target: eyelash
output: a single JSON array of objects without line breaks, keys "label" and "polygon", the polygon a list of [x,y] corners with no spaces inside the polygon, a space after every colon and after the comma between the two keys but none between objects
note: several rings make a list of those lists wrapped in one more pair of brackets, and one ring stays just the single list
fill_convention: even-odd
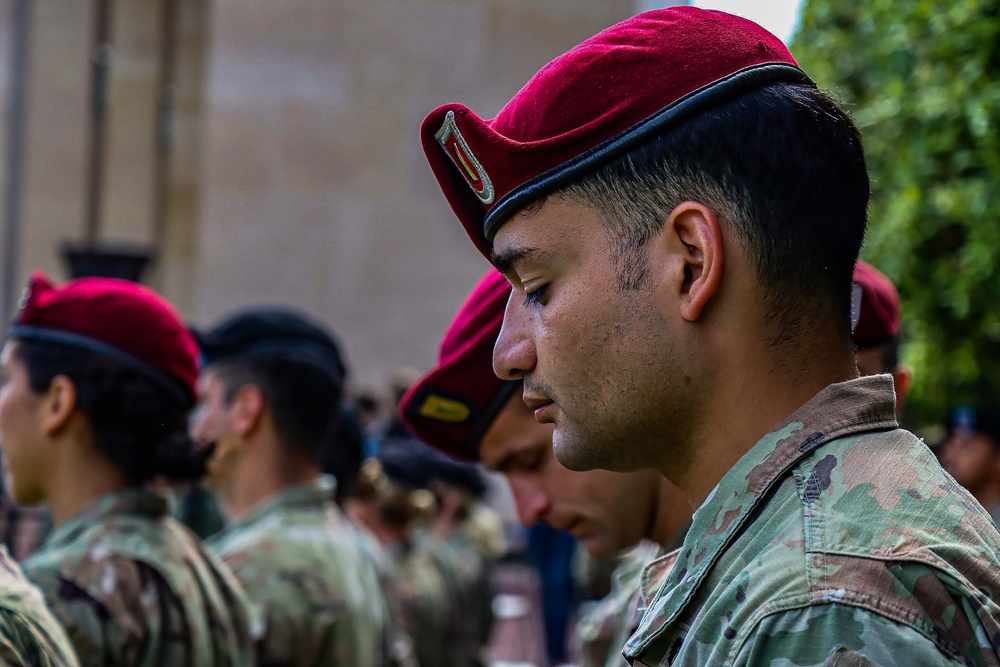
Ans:
[{"label": "eyelash", "polygon": [[545,285],[531,292],[525,291],[524,304],[525,306],[537,304],[544,295],[547,290],[548,286]]}]

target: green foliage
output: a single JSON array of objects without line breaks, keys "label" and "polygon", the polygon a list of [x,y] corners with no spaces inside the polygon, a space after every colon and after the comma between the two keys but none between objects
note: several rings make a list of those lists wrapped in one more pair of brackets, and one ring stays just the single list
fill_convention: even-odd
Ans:
[{"label": "green foliage", "polygon": [[959,401],[1000,399],[1000,92],[1000,0],[804,0],[800,28],[791,46],[800,64],[820,86],[838,95],[863,131],[873,184],[868,238],[862,255],[896,282],[903,302],[903,360],[915,370],[910,413],[923,423],[941,418],[948,406]]}]

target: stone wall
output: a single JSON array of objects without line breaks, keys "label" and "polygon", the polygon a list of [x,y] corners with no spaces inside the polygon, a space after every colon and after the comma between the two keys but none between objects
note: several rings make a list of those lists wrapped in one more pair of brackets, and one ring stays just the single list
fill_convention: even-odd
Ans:
[{"label": "stone wall", "polygon": [[[488,265],[471,246],[437,188],[421,152],[417,131],[423,116],[441,102],[461,101],[489,118],[541,65],[581,40],[648,4],[626,1],[585,3],[569,0],[180,0],[176,99],[165,234],[159,239],[153,226],[156,99],[162,0],[116,0],[113,4],[113,55],[101,240],[155,246],[161,259],[147,278],[195,322],[206,323],[240,305],[268,302],[302,307],[333,327],[345,345],[359,385],[380,383],[399,365],[425,368],[433,362],[439,336],[463,297]],[[27,153],[19,269],[21,280],[33,266],[65,278],[58,252],[61,242],[81,239],[84,227],[93,4],[82,0],[37,0],[33,3],[29,72]],[[0,40],[7,34],[11,0],[0,0]],[[0,102],[5,99],[7,73],[0,77]],[[7,65],[6,39],[0,63]]]}]

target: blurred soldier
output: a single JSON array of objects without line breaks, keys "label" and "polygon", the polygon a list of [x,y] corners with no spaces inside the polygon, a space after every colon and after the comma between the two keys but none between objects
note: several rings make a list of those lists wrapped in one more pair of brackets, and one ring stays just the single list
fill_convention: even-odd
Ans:
[{"label": "blurred soldier", "polygon": [[435,497],[437,510],[424,534],[429,548],[452,581],[457,612],[456,640],[460,648],[460,665],[480,665],[485,659],[482,653],[491,629],[493,592],[491,578],[496,559],[502,554],[503,535],[500,521],[493,511],[480,505],[478,501],[485,494],[486,486],[478,468],[451,460],[421,443],[417,444],[428,465],[429,487]]},{"label": "blurred soldier", "polygon": [[[387,556],[375,538],[366,527],[352,521],[351,525],[359,537],[367,559],[371,562],[375,570],[381,591],[387,606],[387,618],[382,645],[383,663],[387,667],[416,667],[412,638],[407,633],[401,607],[390,576]],[[364,458],[365,436],[355,410],[343,402],[340,406],[340,416],[334,436],[324,450],[322,458],[324,472],[334,476],[337,482],[336,500],[339,506],[346,509],[346,501],[353,496]]]},{"label": "blurred soldier", "polygon": [[945,469],[954,477],[956,481],[970,491],[984,508],[988,511],[996,524],[1000,525],[1000,406],[992,404],[975,407],[963,405],[952,409],[948,424],[948,438],[941,447],[940,460]]},{"label": "blurred soldier", "polygon": [[352,526],[334,502],[335,481],[321,473],[322,457],[336,429],[344,369],[336,343],[321,327],[292,311],[262,308],[239,311],[197,337],[206,365],[199,381],[201,402],[191,425],[196,437],[216,443],[207,481],[218,494],[230,524],[209,542],[244,586],[261,613],[264,634],[258,644],[258,664],[302,667],[323,665],[380,666],[386,612],[375,573]]},{"label": "blurred soldier", "polygon": [[3,353],[6,397],[0,419],[11,493],[20,503],[48,502],[56,526],[43,547],[23,563],[27,576],[41,588],[54,613],[67,630],[83,665],[130,666],[247,665],[252,659],[248,605],[240,587],[229,572],[192,533],[170,517],[167,497],[142,488],[155,477],[169,481],[198,479],[204,472],[204,452],[196,448],[187,434],[187,416],[194,403],[198,363],[197,346],[171,306],[155,293],[132,282],[86,277],[56,288],[40,273],[33,278]]},{"label": "blurred soldier", "polygon": [[499,380],[492,370],[491,355],[512,288],[500,273],[490,270],[469,295],[441,340],[438,365],[413,385],[402,401],[403,417],[412,431],[423,441],[458,459],[480,459],[489,468],[502,472],[510,483],[521,522],[528,527],[542,521],[574,534],[594,558],[609,558],[646,540],[656,545],[637,552],[620,575],[614,597],[595,614],[618,623],[594,622],[581,637],[576,652],[590,656],[588,664],[624,665],[619,650],[638,620],[638,568],[646,562],[634,562],[665,547],[679,546],[691,511],[686,499],[673,485],[654,472],[613,473],[603,471],[573,472],[560,465],[552,453],[552,426],[538,423],[520,398],[520,382]]},{"label": "blurred soldier", "polygon": [[417,526],[430,518],[435,510],[433,496],[426,488],[427,474],[422,462],[406,450],[406,445],[397,440],[391,445],[381,447],[378,458],[367,459],[362,466],[353,496],[345,502],[350,516],[373,533],[386,555],[385,568],[394,599],[398,600],[406,634],[412,639],[417,663],[420,667],[448,667],[454,664],[461,647],[455,644],[455,609],[449,581],[427,544],[418,537]]},{"label": "blurred soldier", "polygon": [[780,40],[750,21],[721,12],[678,6],[638,14],[595,35],[543,67],[490,121],[457,102],[434,109],[420,128],[426,155],[447,197],[475,244],[514,286],[494,352],[494,369],[503,379],[523,381],[523,398],[541,422],[554,424],[553,447],[560,462],[574,469],[656,470],[677,484],[697,509],[682,549],[647,566],[643,576],[647,611],[623,653],[640,665],[996,664],[1000,657],[1000,569],[1000,534],[918,438],[897,426],[892,382],[884,375],[858,377],[850,324],[851,279],[865,232],[870,189],[860,133],[846,113],[808,78]]},{"label": "blurred soldier", "polygon": [[912,375],[909,369],[899,362],[900,299],[895,286],[885,275],[863,260],[858,260],[853,275],[851,304],[852,326],[856,350],[855,354],[859,373],[863,376],[887,373],[892,375],[896,399],[895,410],[897,417],[901,414],[911,385]]}]

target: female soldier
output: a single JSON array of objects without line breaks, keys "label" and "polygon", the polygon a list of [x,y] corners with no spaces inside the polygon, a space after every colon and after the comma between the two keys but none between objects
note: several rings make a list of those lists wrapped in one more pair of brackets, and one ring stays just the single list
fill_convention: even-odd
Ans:
[{"label": "female soldier", "polygon": [[250,623],[244,594],[232,577],[196,537],[169,516],[168,499],[147,487],[151,481],[191,480],[203,474],[205,456],[187,436],[187,416],[195,401],[197,346],[170,304],[153,292],[136,284],[112,279],[84,278],[56,287],[40,274],[34,275],[0,358],[0,429],[11,494],[18,503],[49,503],[56,527],[44,547],[23,563],[27,576],[41,588],[51,608],[67,630],[83,665],[117,666],[251,665]]}]

